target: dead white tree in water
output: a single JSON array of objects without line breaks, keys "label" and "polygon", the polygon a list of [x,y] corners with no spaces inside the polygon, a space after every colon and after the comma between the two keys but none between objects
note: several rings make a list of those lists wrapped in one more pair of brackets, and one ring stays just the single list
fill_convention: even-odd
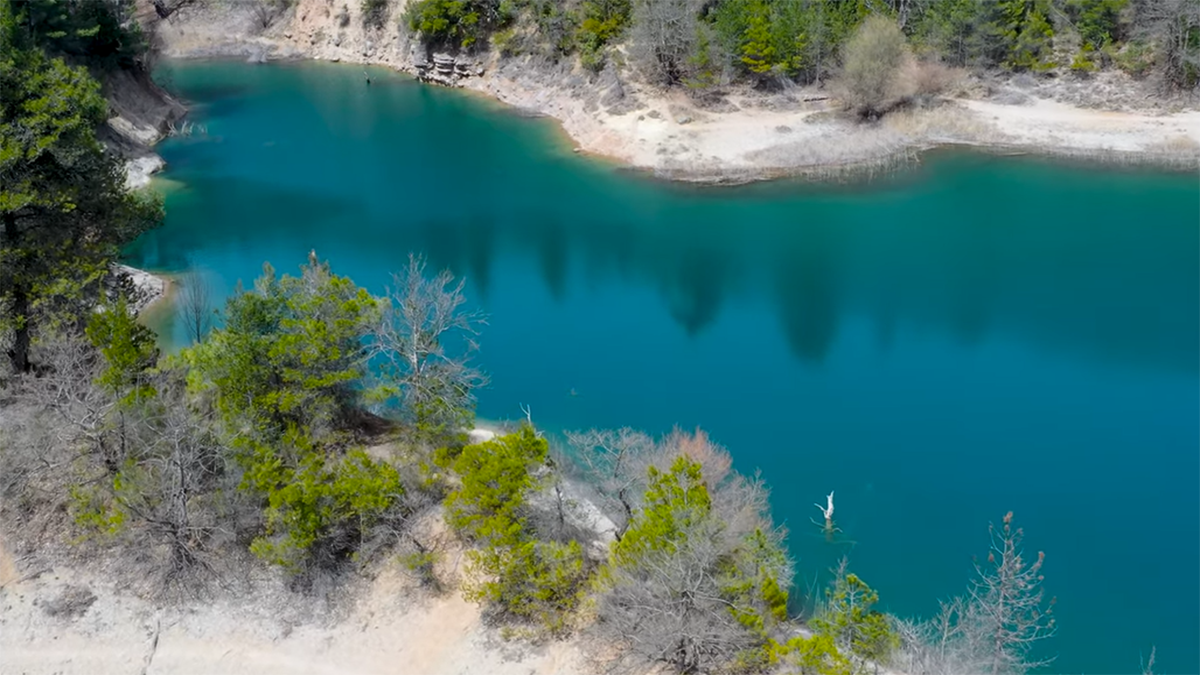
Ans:
[{"label": "dead white tree in water", "polygon": [[1152,646],[1148,661],[1144,662],[1142,666],[1142,671],[1143,675],[1154,675],[1153,670],[1156,658],[1156,647]]},{"label": "dead white tree in water", "polygon": [[[813,504],[822,512],[824,519],[824,524],[822,528],[828,538],[832,538],[833,534],[840,531],[833,523],[834,505],[834,490],[827,495],[827,505],[823,507],[819,504]],[[812,521],[817,524],[821,525],[815,521]]]}]

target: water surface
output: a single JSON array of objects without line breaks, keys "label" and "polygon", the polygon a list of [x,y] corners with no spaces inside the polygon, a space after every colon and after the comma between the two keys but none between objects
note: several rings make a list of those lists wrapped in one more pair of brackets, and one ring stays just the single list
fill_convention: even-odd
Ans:
[{"label": "water surface", "polygon": [[[817,187],[792,181],[724,190],[665,184],[571,155],[551,124],[515,116],[487,102],[376,70],[368,88],[358,66],[192,63],[167,65],[161,78],[190,101],[207,134],[165,142],[168,224],[137,242],[130,263],[162,270],[202,269],[223,294],[256,276],[265,260],[291,273],[313,248],[339,272],[378,293],[412,250],[468,278],[471,299],[491,314],[480,359],[494,382],[479,398],[483,418],[516,418],[523,403],[547,429],[627,425],[658,432],[701,425],[729,448],[742,472],[760,470],[773,488],[773,511],[789,528],[801,586],[845,553],[893,612],[930,614],[938,599],[965,590],[974,555],[987,555],[987,524],[1013,509],[1032,549],[1047,551],[1046,590],[1058,598],[1057,672],[1130,673],[1155,644],[1162,672],[1200,672],[1196,635],[1200,634],[1200,488],[1199,187],[1195,176],[1066,167],[1040,161],[939,154],[909,172],[864,186]],[[809,520],[832,489],[845,541],[830,545]],[[179,341],[183,328],[163,325]]]}]

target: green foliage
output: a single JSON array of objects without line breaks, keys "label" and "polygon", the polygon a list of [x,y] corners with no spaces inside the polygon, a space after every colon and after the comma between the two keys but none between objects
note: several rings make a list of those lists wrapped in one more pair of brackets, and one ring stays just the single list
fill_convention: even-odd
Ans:
[{"label": "green foliage", "polygon": [[1089,45],[1086,44],[1075,56],[1070,65],[1070,69],[1074,72],[1084,74],[1092,72],[1096,70],[1097,66],[1094,60],[1094,53]]},{"label": "green foliage", "polygon": [[752,73],[761,74],[769,71],[774,63],[775,50],[773,44],[767,3],[763,0],[755,0],[748,5],[747,25],[743,35],[743,43],[741,47],[741,60]]},{"label": "green foliage", "polygon": [[460,487],[449,494],[446,501],[446,519],[451,526],[480,545],[467,553],[471,581],[464,590],[468,599],[489,603],[509,615],[537,623],[552,632],[563,630],[567,616],[579,603],[588,576],[581,548],[575,541],[564,544],[537,540],[530,532],[522,513],[528,492],[536,485],[533,470],[545,464],[549,446],[527,423],[519,432],[464,448],[452,464],[461,481]]},{"label": "green foliage", "polygon": [[1000,63],[1005,67],[1016,70],[1028,70],[1041,71],[1055,67],[1051,57],[1054,30],[1048,19],[1050,9],[1045,0],[1000,0],[997,4],[997,17],[995,21],[997,47],[1004,53]]},{"label": "green foliage", "polygon": [[128,308],[126,299],[122,295],[116,302],[108,306],[102,311],[93,313],[86,328],[86,333],[93,346],[97,348],[105,361],[106,366],[99,377],[97,383],[120,398],[126,406],[154,396],[155,392],[145,372],[156,364],[157,358],[156,337],[153,331],[138,323]]},{"label": "green foliage", "polygon": [[988,19],[982,8],[982,4],[974,0],[933,0],[913,24],[916,37],[920,44],[939,55],[950,64],[956,66],[966,66],[984,58],[982,27]]},{"label": "green foliage", "polygon": [[486,36],[495,26],[498,16],[496,3],[491,0],[420,0],[409,5],[405,13],[405,22],[410,29],[420,34],[426,42],[464,48],[470,48]]},{"label": "green foliage", "polygon": [[708,516],[711,512],[712,502],[706,485],[703,480],[701,465],[680,454],[674,461],[669,471],[665,472],[653,466],[648,469],[649,485],[645,494],[643,508],[619,542],[615,543],[612,549],[613,564],[618,566],[633,564],[652,553],[673,553],[686,540],[689,528]]},{"label": "green foliage", "polygon": [[482,443],[465,447],[453,462],[452,467],[461,479],[461,485],[446,497],[446,520],[452,527],[471,539],[484,539],[502,543],[512,542],[522,530],[523,524],[520,514],[526,496],[536,483],[532,471],[545,463],[549,450],[547,440],[538,437],[532,426],[526,424],[517,432]]},{"label": "green foliage", "polygon": [[561,632],[566,626],[566,619],[581,601],[588,575],[581,547],[574,540],[566,544],[537,540],[527,536],[521,536],[504,543],[490,539],[482,548],[468,551],[469,569],[476,578],[463,591],[468,600],[492,603],[511,616],[535,622],[552,633]]},{"label": "green foliage", "polygon": [[161,203],[156,198],[127,192],[123,168],[117,155],[105,152],[94,131],[107,118],[107,106],[95,81],[81,68],[68,67],[61,59],[49,59],[24,36],[9,3],[0,3],[0,304],[8,308],[0,317],[0,330],[12,331],[11,363],[15,371],[29,370],[28,350],[36,331],[52,312],[66,312],[77,322],[91,310],[103,279],[122,246],[162,221]]},{"label": "green foliage", "polygon": [[631,9],[631,0],[585,0],[582,6],[582,19],[575,34],[575,42],[580,53],[581,60],[585,66],[592,70],[600,70],[604,65],[603,48],[621,35],[630,21]]},{"label": "green foliage", "polygon": [[1097,51],[1111,43],[1124,39],[1127,29],[1122,16],[1125,9],[1128,5],[1128,0],[1067,0],[1065,7],[1067,16],[1073,23],[1081,38],[1083,49],[1087,51]]},{"label": "green foliage", "polygon": [[[69,488],[69,508],[76,525],[88,532],[94,532],[103,535],[115,535],[125,526],[125,512],[115,507],[108,494],[94,485],[74,485]],[[109,479],[114,481],[114,489],[120,487],[120,475]]]},{"label": "green foliage", "polygon": [[838,649],[832,638],[828,635],[818,634],[811,637],[796,637],[791,639],[784,645],[778,648],[778,659],[787,665],[785,672],[791,675],[853,675],[854,670],[851,663]]},{"label": "green foliage", "polygon": [[375,461],[358,449],[336,459],[313,447],[305,430],[297,428],[290,431],[281,447],[258,445],[247,465],[243,486],[266,496],[266,532],[252,543],[251,550],[264,560],[298,573],[311,564],[328,565],[349,556],[371,528],[386,517],[403,492],[398,472],[389,464]]},{"label": "green foliage", "polygon": [[33,43],[50,53],[67,56],[92,66],[104,68],[133,68],[148,49],[148,42],[134,16],[135,4],[132,0],[20,0],[21,26]]},{"label": "green foliage", "polygon": [[1153,47],[1144,41],[1134,40],[1127,43],[1120,49],[1110,43],[1104,50],[1118,68],[1134,77],[1142,77],[1151,71],[1155,63],[1155,55]]},{"label": "green foliage", "polygon": [[495,32],[491,37],[491,44],[501,55],[506,57],[513,56],[519,53],[519,43],[516,36],[516,32],[514,28],[508,28]]},{"label": "green foliage", "polygon": [[771,72],[818,79],[824,76],[833,66],[841,46],[868,11],[865,4],[854,0],[724,0],[708,13],[708,18],[725,50],[734,56],[735,67],[756,77]]},{"label": "green foliage", "polygon": [[812,620],[811,625],[817,635],[828,639],[842,651],[882,665],[899,645],[899,637],[884,614],[874,609],[879,595],[856,575],[839,572],[831,588],[827,589],[825,605],[819,615]]},{"label": "green foliage", "polygon": [[224,328],[212,332],[204,342],[183,351],[181,356],[189,368],[189,383],[194,392],[212,392],[230,432],[244,433],[248,429],[274,439],[290,425],[337,426],[358,399],[368,355],[367,336],[379,319],[379,302],[347,278],[331,274],[328,264],[313,259],[301,268],[301,276],[277,278],[268,264],[252,291],[237,293],[226,302]]}]

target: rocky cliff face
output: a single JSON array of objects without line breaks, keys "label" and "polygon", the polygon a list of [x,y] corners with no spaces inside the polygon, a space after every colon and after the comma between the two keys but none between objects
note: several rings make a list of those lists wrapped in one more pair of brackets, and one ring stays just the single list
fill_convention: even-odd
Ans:
[{"label": "rocky cliff face", "polygon": [[162,168],[162,160],[151,150],[152,146],[168,134],[172,124],[184,116],[186,108],[153,82],[148,72],[141,70],[119,70],[106,74],[102,81],[102,89],[108,101],[111,115],[106,126],[100,130],[100,136],[107,146],[128,159],[128,181],[131,186],[140,187],[148,181],[149,175]]},{"label": "rocky cliff face", "polygon": [[421,80],[448,86],[471,88],[485,92],[519,108],[554,116],[567,123],[560,98],[584,104],[608,106],[620,103],[626,96],[614,70],[600,77],[567,63],[556,63],[532,57],[501,59],[497,53],[472,53],[429,50],[400,26],[408,0],[392,0],[383,20],[375,27],[364,22],[358,0],[297,0],[287,9],[266,17],[261,10],[267,0],[235,0],[231,2],[210,2],[188,7],[155,27],[165,56],[184,58],[235,57],[255,61],[297,58],[384,65],[410,74]]}]

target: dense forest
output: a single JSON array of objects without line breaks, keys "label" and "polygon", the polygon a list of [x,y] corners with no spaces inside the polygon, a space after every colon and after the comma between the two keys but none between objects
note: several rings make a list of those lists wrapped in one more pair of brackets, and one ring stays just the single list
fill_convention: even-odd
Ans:
[{"label": "dense forest", "polygon": [[[1200,68],[1200,3],[1190,0],[582,0],[416,0],[406,11],[406,25],[433,46],[471,49],[487,43],[506,54],[537,53],[558,57],[575,54],[589,68],[600,69],[609,61],[634,65],[655,82],[701,90],[737,79],[766,85],[788,79],[811,84],[833,76],[855,47],[853,37],[869,17],[882,17],[902,35],[904,44],[922,61],[967,68],[1038,72],[1057,70],[1083,74],[1112,66],[1139,78],[1155,72],[1167,87],[1196,87]],[[867,40],[861,40],[871,59],[885,58],[887,52],[869,51]]]}]

